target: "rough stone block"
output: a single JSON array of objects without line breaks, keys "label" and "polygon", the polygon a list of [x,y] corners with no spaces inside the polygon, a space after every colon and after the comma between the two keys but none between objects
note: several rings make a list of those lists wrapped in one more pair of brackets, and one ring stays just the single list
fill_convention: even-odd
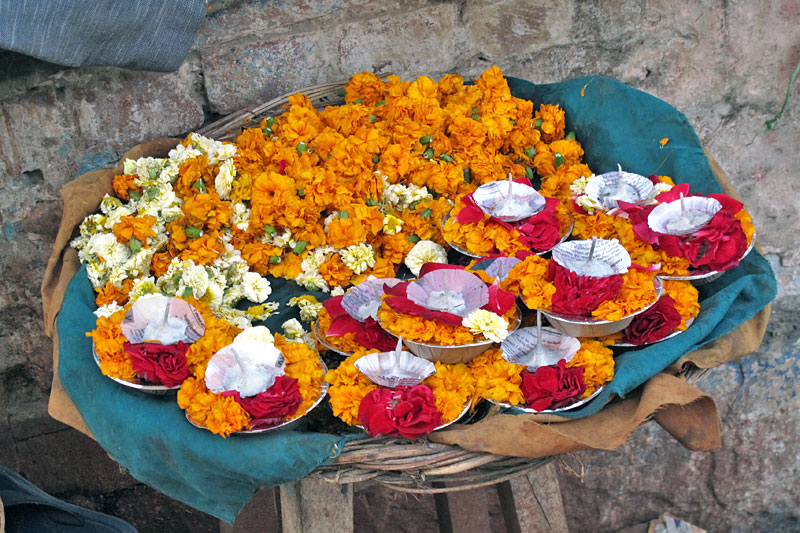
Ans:
[{"label": "rough stone block", "polygon": [[572,42],[573,11],[574,7],[573,2],[548,2],[539,0],[530,2],[481,0],[476,2],[469,2],[465,4],[463,17],[466,24],[472,47],[476,53],[490,61],[501,61],[509,56],[522,56],[531,52],[554,46],[566,45]]}]

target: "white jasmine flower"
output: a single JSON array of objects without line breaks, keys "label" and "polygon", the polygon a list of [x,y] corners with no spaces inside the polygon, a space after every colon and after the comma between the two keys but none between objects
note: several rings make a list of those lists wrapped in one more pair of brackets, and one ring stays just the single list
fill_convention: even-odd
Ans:
[{"label": "white jasmine flower", "polygon": [[247,328],[236,336],[234,339],[234,343],[244,340],[255,341],[274,344],[274,337],[268,328],[264,326],[256,326]]},{"label": "white jasmine flower", "polygon": [[328,293],[329,288],[323,277],[318,272],[314,271],[315,272],[303,272],[299,275],[297,277],[295,281],[300,285],[304,286],[308,290],[313,290],[317,289]]},{"label": "white jasmine flower", "polygon": [[391,204],[397,205],[401,202],[401,198],[405,193],[405,186],[401,184],[392,184],[385,186],[382,192],[382,196],[383,200]]},{"label": "white jasmine flower", "polygon": [[208,303],[211,308],[218,308],[222,305],[224,293],[222,286],[218,282],[210,281],[202,299],[204,302]]},{"label": "white jasmine flower", "polygon": [[155,280],[151,275],[146,277],[134,279],[132,287],[129,293],[129,297],[130,301],[135,301],[145,295],[160,293],[156,285]]},{"label": "white jasmine flower", "polygon": [[350,246],[339,252],[340,257],[343,263],[357,275],[362,273],[375,264],[375,254],[372,246],[364,243]]},{"label": "white jasmine flower", "polygon": [[238,202],[233,204],[232,208],[231,225],[243,231],[248,231],[251,216],[251,212],[244,203]]},{"label": "white jasmine flower", "polygon": [[299,338],[303,337],[306,333],[301,323],[296,319],[291,319],[284,322],[281,326],[284,332],[284,336],[288,339],[292,339]]},{"label": "white jasmine flower", "polygon": [[203,266],[191,264],[193,265],[183,271],[181,279],[181,286],[178,288],[181,293],[183,288],[188,287],[192,288],[192,293],[195,298],[201,299],[209,287],[209,276],[206,270]]},{"label": "white jasmine flower", "polygon": [[655,183],[654,190],[654,194],[653,192],[654,197],[664,192],[671,190],[674,187],[668,183],[660,182],[656,184]]},{"label": "white jasmine flower", "polygon": [[335,286],[331,291],[331,296],[333,297],[342,295],[346,292],[345,291],[341,286]]},{"label": "white jasmine flower", "polygon": [[86,247],[86,253],[94,255],[106,262],[108,267],[112,267],[124,263],[130,256],[130,248],[124,244],[118,242],[116,236],[112,233],[99,233],[91,237]]},{"label": "white jasmine flower", "polygon": [[570,191],[572,196],[578,196],[584,194],[586,187],[590,181],[594,179],[595,175],[587,177],[581,177],[575,180],[570,186]]},{"label": "white jasmine flower", "polygon": [[388,235],[394,235],[400,232],[404,223],[402,219],[399,218],[392,215],[385,215],[383,223],[383,232]]},{"label": "white jasmine flower", "polygon": [[230,286],[224,291],[222,305],[230,307],[234,306],[238,302],[245,297],[245,292],[243,286],[240,284],[236,284],[231,286]]},{"label": "white jasmine flower", "polygon": [[87,263],[87,276],[94,289],[105,285],[108,273],[104,263],[98,261],[98,262],[91,261]]},{"label": "white jasmine flower", "polygon": [[252,327],[252,324],[249,317],[243,312],[235,309],[227,308],[220,308],[218,311],[220,317],[236,327],[243,330]]},{"label": "white jasmine flower", "polygon": [[244,289],[245,296],[252,302],[257,303],[262,303],[268,298],[272,291],[269,281],[256,272],[248,272],[243,276],[242,285]]},{"label": "white jasmine flower", "polygon": [[481,334],[489,340],[496,342],[502,342],[508,335],[508,323],[506,319],[490,311],[482,309],[477,309],[462,319],[462,325],[470,330],[475,335]]},{"label": "white jasmine flower", "polygon": [[189,147],[179,144],[175,148],[171,150],[168,154],[169,159],[179,164],[187,160],[203,155],[201,151],[195,148]]},{"label": "white jasmine flower", "polygon": [[122,201],[118,198],[106,194],[101,201],[100,205],[100,209],[102,213],[108,216],[116,210],[123,207]]},{"label": "white jasmine flower", "polygon": [[420,270],[424,264],[432,262],[439,263],[447,263],[447,254],[443,247],[432,241],[426,240],[421,240],[415,244],[406,257],[404,263],[411,271],[415,276],[419,275]]},{"label": "white jasmine flower", "polygon": [[408,185],[405,192],[402,196],[403,208],[407,207],[414,203],[431,197],[427,187],[419,187],[415,185]]},{"label": "white jasmine flower", "polygon": [[308,322],[316,321],[323,306],[322,303],[318,302],[314,296],[310,295],[305,295],[291,298],[288,303],[289,306],[295,306],[299,308],[301,320]]},{"label": "white jasmine flower", "polygon": [[234,179],[236,174],[236,170],[232,159],[228,159],[220,165],[218,174],[215,178],[215,189],[217,193],[222,200],[226,200],[230,199],[230,195]]},{"label": "white jasmine flower", "polygon": [[575,199],[575,203],[589,213],[592,213],[598,210],[602,210],[603,205],[593,199],[585,194],[580,196]]},{"label": "white jasmine flower", "polygon": [[115,313],[123,309],[123,306],[120,305],[115,301],[109,304],[99,307],[94,311],[95,316],[108,318]]}]

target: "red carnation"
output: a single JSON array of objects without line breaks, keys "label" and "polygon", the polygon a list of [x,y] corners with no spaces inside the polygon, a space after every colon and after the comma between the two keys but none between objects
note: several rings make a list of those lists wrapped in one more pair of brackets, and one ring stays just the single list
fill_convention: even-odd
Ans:
[{"label": "red carnation", "polygon": [[564,358],[554,365],[539,368],[533,373],[523,371],[521,389],[527,405],[536,411],[540,411],[548,409],[562,407],[570,404],[585,392],[586,388],[583,378],[584,371],[583,367],[576,367],[566,368],[566,363]]},{"label": "red carnation", "polygon": [[435,406],[435,400],[432,390],[424,385],[417,385],[412,387],[405,387],[399,386],[393,389],[384,387],[379,387],[371,391],[365,396],[360,404],[358,418],[368,433],[374,436],[382,435],[391,436],[401,435],[411,439],[426,435],[442,424],[442,416]]}]

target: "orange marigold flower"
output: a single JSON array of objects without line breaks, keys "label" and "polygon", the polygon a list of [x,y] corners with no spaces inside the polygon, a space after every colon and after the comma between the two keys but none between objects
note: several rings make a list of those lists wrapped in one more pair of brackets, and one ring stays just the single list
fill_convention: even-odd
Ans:
[{"label": "orange marigold flower", "polygon": [[208,265],[221,256],[224,255],[225,249],[219,238],[218,232],[214,231],[204,234],[198,238],[189,240],[186,246],[179,256],[183,260],[192,260],[197,264],[204,265]]},{"label": "orange marigold flower", "polygon": [[623,275],[623,284],[616,299],[602,302],[592,313],[593,317],[603,320],[617,321],[642,309],[655,301],[657,297],[653,283],[654,273],[632,269]]},{"label": "orange marigold flower", "polygon": [[113,226],[112,230],[118,241],[125,244],[129,242],[132,237],[138,239],[143,247],[148,247],[146,239],[149,237],[158,237],[152,227],[157,221],[155,217],[147,215],[141,216],[127,216],[123,217]]},{"label": "orange marigold flower", "polygon": [[167,252],[161,252],[153,255],[150,266],[150,269],[154,277],[160,277],[165,274],[173,257]]},{"label": "orange marigold flower", "polygon": [[133,285],[133,280],[127,277],[122,283],[122,287],[116,287],[113,283],[109,282],[102,288],[96,289],[96,305],[99,307],[115,302],[120,305],[124,305],[128,299],[128,295]]},{"label": "orange marigold flower", "polygon": [[361,99],[363,104],[371,106],[384,99],[384,82],[374,74],[370,72],[361,72],[353,75],[345,86],[345,101],[349,104],[353,104],[356,100]]},{"label": "orange marigold flower", "polygon": [[542,140],[549,143],[564,138],[565,120],[565,112],[557,105],[550,105],[542,104],[536,113],[534,119],[542,121],[539,128],[542,133]]},{"label": "orange marigold flower", "polygon": [[186,200],[182,207],[184,213],[199,222],[199,224],[189,224],[195,226],[203,225],[209,229],[216,230],[228,225],[232,211],[231,203],[220,199],[216,192],[198,194]]},{"label": "orange marigold flower", "polygon": [[565,365],[568,367],[581,367],[584,369],[583,380],[586,385],[586,389],[580,398],[586,398],[590,396],[602,385],[612,380],[614,375],[615,365],[613,355],[613,351],[598,340],[584,339],[581,342],[581,346],[572,359]]},{"label": "orange marigold flower", "polygon": [[670,280],[662,280],[664,289],[666,294],[673,298],[676,303],[675,308],[681,315],[682,321],[678,329],[684,331],[687,327],[687,320],[697,317],[700,310],[698,289],[693,286],[690,281]]},{"label": "orange marigold flower", "polygon": [[475,394],[475,379],[469,367],[465,364],[457,364],[451,365],[435,362],[436,372],[425,380],[423,384],[429,386],[433,391],[437,409],[442,415],[442,422],[446,424],[459,417],[467,404]]},{"label": "orange marigold flower", "polygon": [[469,364],[475,379],[475,393],[473,401],[473,406],[482,399],[487,399],[498,402],[508,403],[512,405],[524,404],[525,400],[520,387],[522,380],[521,373],[526,367],[509,363],[502,358],[502,351],[498,349],[490,349],[472,360]]},{"label": "orange marigold flower", "polygon": [[353,271],[344,264],[338,254],[332,254],[319,268],[319,272],[328,285],[332,287],[338,286],[345,287],[350,284],[350,280],[353,275]]},{"label": "orange marigold flower", "polygon": [[493,99],[509,100],[511,97],[510,89],[501,69],[497,66],[493,66],[482,73],[481,77],[474,80],[476,84],[484,94],[484,98]]},{"label": "orange marigold flower", "polygon": [[135,175],[128,175],[124,174],[122,175],[118,175],[113,178],[113,188],[117,197],[123,200],[130,200],[130,191],[135,191],[141,194],[142,189],[133,182],[139,177]]}]

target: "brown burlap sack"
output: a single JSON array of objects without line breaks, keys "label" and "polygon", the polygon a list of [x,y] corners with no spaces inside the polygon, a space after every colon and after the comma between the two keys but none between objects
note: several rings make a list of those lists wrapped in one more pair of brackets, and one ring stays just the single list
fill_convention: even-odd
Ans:
[{"label": "brown burlap sack", "polygon": [[[651,417],[687,448],[694,450],[718,449],[721,444],[719,419],[713,399],[682,379],[671,374],[689,365],[705,368],[713,367],[751,352],[761,344],[769,315],[769,306],[729,334],[685,356],[667,371],[652,378],[641,388],[623,400],[615,401],[595,415],[576,420],[550,415],[500,415],[489,417],[478,423],[431,435],[433,441],[458,445],[466,449],[514,456],[537,457],[590,449],[613,449],[622,445],[633,430]],[[90,436],[91,432],[59,381],[58,372],[58,342],[55,323],[68,283],[80,266],[77,253],[68,245],[81,221],[96,210],[104,194],[112,192],[112,177],[122,173],[122,160],[146,156],[163,157],[180,139],[158,139],[138,145],[125,154],[116,168],[91,171],[62,187],[64,206],[62,220],[42,284],[45,333],[54,340],[53,362],[54,374],[48,412],[56,419]],[[709,156],[712,168],[727,195],[736,196],[736,192],[717,163]]]}]

